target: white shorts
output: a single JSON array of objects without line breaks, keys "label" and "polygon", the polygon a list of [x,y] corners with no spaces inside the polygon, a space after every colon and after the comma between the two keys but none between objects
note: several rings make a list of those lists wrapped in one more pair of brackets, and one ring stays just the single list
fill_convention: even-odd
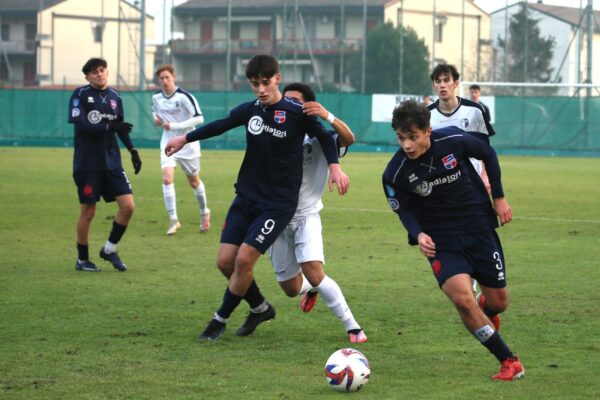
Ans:
[{"label": "white shorts", "polygon": [[194,176],[199,174],[200,170],[200,158],[186,159],[182,159],[171,156],[172,157],[168,157],[163,153],[161,153],[161,169],[168,167],[176,168],[177,164],[179,164],[186,175],[187,176]]},{"label": "white shorts", "polygon": [[319,261],[324,263],[324,256],[322,234],[322,226],[320,216],[317,212],[303,216],[294,217],[269,249],[269,253],[277,281],[281,282],[291,279],[297,275],[301,270],[300,264],[309,261]]}]

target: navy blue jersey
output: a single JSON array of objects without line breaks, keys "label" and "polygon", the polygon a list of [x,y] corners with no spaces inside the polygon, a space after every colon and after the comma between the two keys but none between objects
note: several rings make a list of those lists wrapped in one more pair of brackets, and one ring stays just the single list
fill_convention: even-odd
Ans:
[{"label": "navy blue jersey", "polygon": [[338,163],[337,150],[334,139],[318,120],[303,113],[302,105],[284,97],[278,103],[264,107],[258,100],[242,104],[232,110],[227,118],[209,123],[187,134],[187,142],[209,138],[218,135],[237,126],[246,125],[246,151],[235,186],[237,194],[254,201],[267,208],[277,208],[296,207],[302,179],[303,159],[303,144],[305,133],[318,137],[329,163]]},{"label": "navy blue jersey", "polygon": [[504,197],[500,176],[500,169],[494,149],[483,141],[455,127],[449,127],[431,132],[431,146],[419,159],[410,160],[401,148],[389,163],[383,175],[384,191],[391,209],[397,213],[408,232],[416,238],[422,231],[429,235],[469,233],[494,229],[498,226],[497,219],[484,185],[469,160],[471,156],[484,161],[491,185],[493,198]]},{"label": "navy blue jersey", "polygon": [[[90,85],[87,85],[76,89],[73,93],[69,102],[69,123],[74,124],[74,171],[104,171],[122,168],[120,152],[115,133],[107,131],[107,122],[117,120],[123,120],[123,107],[121,99],[117,91],[109,88],[103,91],[97,89]],[[134,148],[128,135],[120,135],[121,139],[128,149]]]}]

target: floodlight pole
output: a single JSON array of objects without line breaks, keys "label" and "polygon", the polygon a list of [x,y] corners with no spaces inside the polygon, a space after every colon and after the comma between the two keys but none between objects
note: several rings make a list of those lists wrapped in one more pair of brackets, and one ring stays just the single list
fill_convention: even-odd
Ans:
[{"label": "floodlight pole", "polygon": [[140,54],[139,67],[140,65],[139,74],[139,90],[145,90],[145,49],[146,45],[145,38],[145,23],[146,5],[145,0],[141,0],[140,26]]}]

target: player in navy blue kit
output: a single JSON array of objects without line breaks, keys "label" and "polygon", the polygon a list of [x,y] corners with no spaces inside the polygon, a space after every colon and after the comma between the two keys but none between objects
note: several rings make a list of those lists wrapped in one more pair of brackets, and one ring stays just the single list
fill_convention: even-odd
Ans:
[{"label": "player in navy blue kit", "polygon": [[[490,318],[505,310],[508,305],[508,292],[506,286],[505,264],[501,243],[494,229],[498,227],[497,216],[502,225],[511,221],[512,211],[505,199],[500,177],[500,167],[494,150],[484,141],[455,127],[449,127],[432,131],[430,124],[430,111],[424,106],[408,100],[393,111],[392,127],[396,131],[401,148],[392,158],[383,175],[384,191],[391,209],[398,214],[403,225],[410,234],[418,240],[419,249],[428,259],[440,287],[455,306],[465,326],[501,362],[501,371],[491,378],[497,380],[511,380],[523,376],[525,369],[501,338]],[[470,162],[469,156],[484,161],[490,181],[493,207],[482,181]],[[471,276],[477,279],[488,303],[483,309],[479,307],[471,291]]]},{"label": "player in navy blue kit", "polygon": [[250,304],[251,310],[244,324],[236,331],[236,335],[243,336],[251,334],[259,323],[275,318],[275,309],[264,300],[253,277],[253,268],[259,257],[268,249],[290,221],[296,210],[302,178],[304,134],[308,132],[319,138],[330,168],[329,186],[331,190],[335,182],[341,195],[347,191],[349,182],[338,163],[337,148],[333,138],[318,120],[303,113],[302,105],[282,96],[278,86],[281,80],[278,63],[274,57],[266,55],[257,55],[250,60],[246,68],[246,75],[258,100],[241,104],[230,112],[229,117],[209,123],[183,136],[171,138],[166,147],[166,154],[171,156],[188,142],[210,138],[242,125],[246,127],[246,151],[235,186],[236,196],[228,212],[222,233],[217,265],[221,271],[232,270],[221,306],[205,329],[198,337],[202,340],[217,340],[224,332],[228,318],[243,298]]},{"label": "player in navy blue kit", "polygon": [[73,175],[78,191],[80,206],[80,212],[77,222],[77,241],[78,257],[75,267],[78,271],[98,272],[102,271],[89,258],[88,240],[90,226],[96,211],[96,204],[102,196],[106,202],[117,201],[118,208],[108,240],[100,251],[100,258],[110,262],[118,271],[126,271],[127,267],[121,260],[116,251],[117,244],[123,236],[135,208],[131,186],[122,166],[120,152],[115,133],[130,152],[135,174],[139,173],[142,163],[138,153],[129,136],[133,125],[124,121],[123,106],[118,92],[108,87],[108,74],[106,60],[99,58],[90,58],[81,69],[90,85],[77,88],[73,93],[69,102],[69,122],[74,125],[74,152]]}]

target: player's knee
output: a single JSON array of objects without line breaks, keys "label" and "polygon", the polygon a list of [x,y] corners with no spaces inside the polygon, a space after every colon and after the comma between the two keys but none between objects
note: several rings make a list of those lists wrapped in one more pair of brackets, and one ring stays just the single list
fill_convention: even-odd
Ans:
[{"label": "player's knee", "polygon": [[454,297],[453,296],[452,301],[460,315],[468,315],[475,314],[476,310],[477,310],[477,306],[472,296],[472,295],[458,295]]},{"label": "player's knee", "polygon": [[234,270],[234,262],[231,260],[226,259],[222,258],[218,258],[216,264],[216,265],[219,270],[225,277],[229,279],[231,276]]},{"label": "player's knee", "polygon": [[322,263],[317,261],[310,261],[312,262],[302,263],[302,272],[310,284],[314,287],[318,286],[322,281],[324,279],[325,275]]},{"label": "player's knee", "polygon": [[127,218],[131,218],[132,214],[133,215],[135,208],[133,201],[122,206],[120,210],[123,216]]},{"label": "player's knee", "polygon": [[171,177],[163,177],[163,185],[171,185],[173,182],[173,178]]}]

